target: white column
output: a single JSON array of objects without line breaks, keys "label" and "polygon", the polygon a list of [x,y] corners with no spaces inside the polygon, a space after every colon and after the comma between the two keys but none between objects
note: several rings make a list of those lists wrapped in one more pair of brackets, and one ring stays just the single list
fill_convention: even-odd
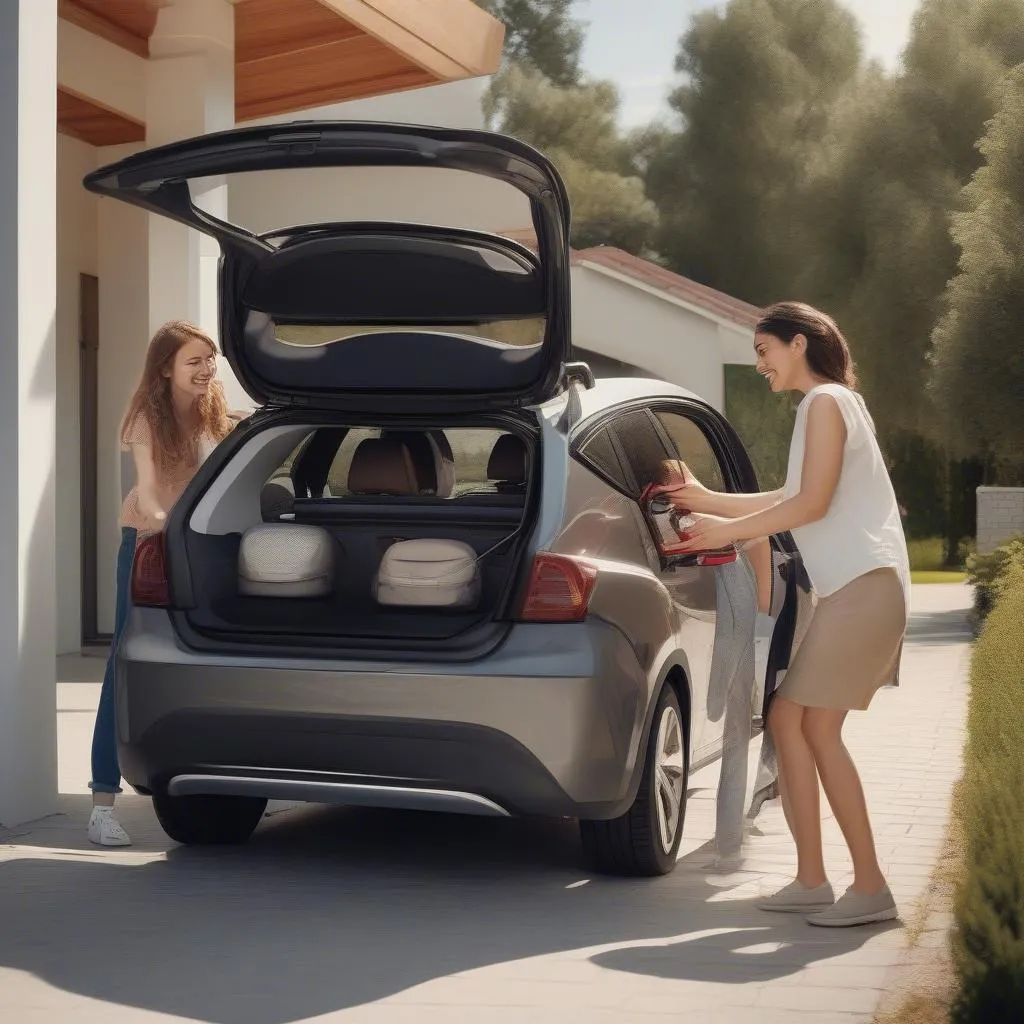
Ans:
[{"label": "white column", "polygon": [[54,495],[55,461],[56,171],[56,0],[10,0],[0,4],[0,137],[6,141],[0,149],[0,825],[9,827],[52,812],[56,806],[55,565]]},{"label": "white column", "polygon": [[[207,133],[234,127],[234,7],[226,0],[178,0],[173,6],[161,7],[150,45],[147,91],[147,146],[160,145]],[[218,340],[217,275],[219,248],[213,239],[151,214],[149,241],[149,266],[150,332],[169,319],[186,318],[196,323]],[[201,193],[196,193],[198,205],[223,220],[228,216],[228,184],[222,179],[204,183]],[[231,406],[251,407],[251,403],[222,359],[220,368]]]}]

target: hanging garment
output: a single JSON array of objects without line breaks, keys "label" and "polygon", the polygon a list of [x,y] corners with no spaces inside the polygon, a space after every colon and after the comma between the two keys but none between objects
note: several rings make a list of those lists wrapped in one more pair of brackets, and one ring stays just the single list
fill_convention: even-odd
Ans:
[{"label": "hanging garment", "polygon": [[732,858],[738,855],[742,844],[755,685],[754,648],[758,609],[756,576],[749,559],[741,553],[736,561],[716,567],[716,630],[708,693],[708,716],[711,721],[724,719],[720,778],[716,800],[716,821],[715,842],[719,858]]}]

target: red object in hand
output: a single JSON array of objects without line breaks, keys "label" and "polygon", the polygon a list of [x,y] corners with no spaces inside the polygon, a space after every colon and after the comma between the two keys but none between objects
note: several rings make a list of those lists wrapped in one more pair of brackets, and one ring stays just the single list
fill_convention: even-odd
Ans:
[{"label": "red object in hand", "polygon": [[641,507],[658,541],[659,551],[663,557],[676,559],[693,558],[693,564],[713,566],[735,562],[739,554],[734,546],[705,552],[687,551],[686,546],[688,535],[685,527],[691,524],[689,511],[679,509],[664,495],[678,489],[678,484],[650,484],[643,492],[640,499]]}]

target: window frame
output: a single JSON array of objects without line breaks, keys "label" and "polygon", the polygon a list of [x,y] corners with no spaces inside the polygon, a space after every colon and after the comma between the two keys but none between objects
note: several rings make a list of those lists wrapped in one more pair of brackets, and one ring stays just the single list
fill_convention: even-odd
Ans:
[{"label": "window frame", "polygon": [[[738,435],[722,414],[709,405],[696,399],[655,396],[622,403],[604,409],[578,424],[570,439],[570,455],[618,491],[636,502],[641,492],[631,465],[624,484],[613,480],[585,454],[585,445],[603,429],[609,429],[618,418],[628,413],[642,411],[646,412],[663,446],[667,445],[670,458],[681,458],[664,427],[653,413],[659,411],[680,415],[692,421],[706,438],[719,464],[727,490],[731,493],[752,493],[759,489],[755,470]],[[621,465],[629,465],[621,440],[613,429],[609,433]]]}]

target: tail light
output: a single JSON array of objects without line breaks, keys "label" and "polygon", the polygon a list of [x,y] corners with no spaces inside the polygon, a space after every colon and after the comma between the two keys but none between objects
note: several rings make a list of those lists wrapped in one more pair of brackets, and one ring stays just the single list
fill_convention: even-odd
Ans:
[{"label": "tail light", "polygon": [[533,622],[578,622],[586,617],[589,603],[597,578],[597,568],[586,562],[570,557],[543,552],[536,555],[533,562],[528,587],[519,617],[520,621]]},{"label": "tail light", "polygon": [[138,541],[133,564],[131,584],[131,597],[133,605],[155,607],[167,607],[170,603],[168,578],[166,568],[166,557],[164,535],[161,531]]}]

